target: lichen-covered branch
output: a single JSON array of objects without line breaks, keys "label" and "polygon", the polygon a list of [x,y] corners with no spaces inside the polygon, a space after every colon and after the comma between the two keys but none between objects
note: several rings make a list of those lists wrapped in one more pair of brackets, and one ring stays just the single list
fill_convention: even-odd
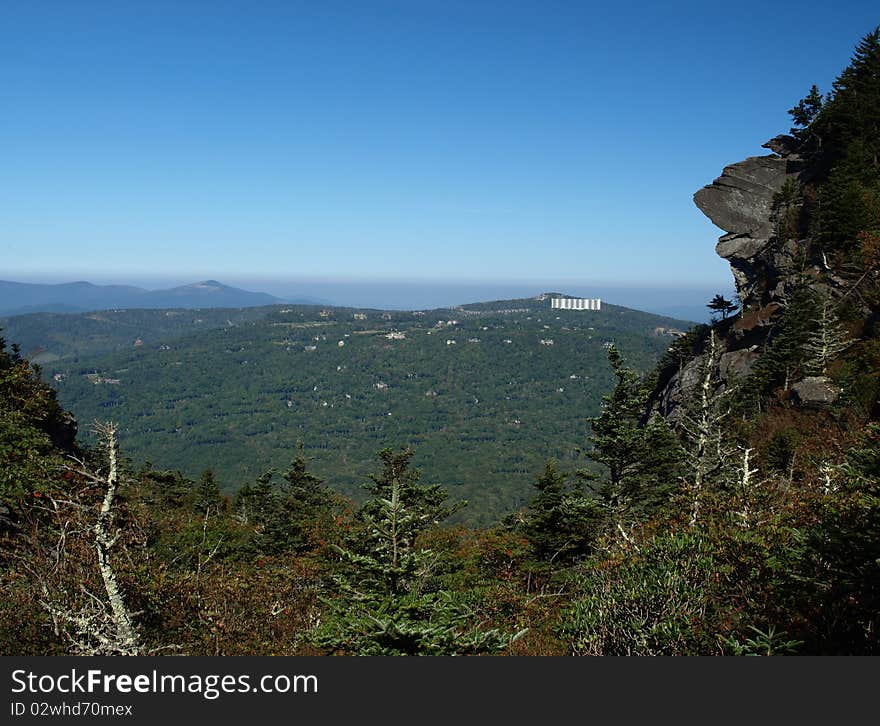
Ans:
[{"label": "lichen-covered branch", "polygon": [[99,569],[101,574],[115,627],[117,644],[121,654],[135,655],[139,651],[138,638],[132,620],[124,601],[110,558],[110,552],[119,537],[119,531],[113,531],[114,523],[113,507],[118,485],[118,467],[117,456],[118,450],[117,431],[114,424],[108,422],[100,431],[104,436],[108,453],[109,465],[106,483],[106,492],[94,530]]}]

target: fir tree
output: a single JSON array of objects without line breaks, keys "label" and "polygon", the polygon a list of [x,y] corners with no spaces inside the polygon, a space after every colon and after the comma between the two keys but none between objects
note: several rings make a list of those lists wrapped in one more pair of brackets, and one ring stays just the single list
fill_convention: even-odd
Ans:
[{"label": "fir tree", "polygon": [[803,280],[788,294],[782,316],[775,329],[768,345],[759,357],[748,378],[740,387],[739,402],[746,409],[760,409],[762,397],[779,387],[786,391],[803,371],[806,344],[813,328],[817,305],[816,294]]},{"label": "fir tree", "polygon": [[221,505],[223,501],[219,486],[216,480],[213,469],[206,469],[202,474],[195,492],[195,506],[201,512],[206,513],[210,510],[216,511]]},{"label": "fir tree", "polygon": [[880,26],[866,35],[857,46],[850,64],[833,83],[832,98],[820,119],[833,128],[839,153],[846,154],[854,144],[864,146],[856,151],[867,160],[874,173],[880,170]]},{"label": "fir tree", "polygon": [[799,184],[795,179],[787,178],[779,191],[775,193],[772,202],[772,211],[775,224],[775,233],[778,240],[782,241],[794,239],[799,235],[799,219],[803,201]]},{"label": "fir tree", "polygon": [[857,47],[850,64],[834,81],[831,94],[810,124],[810,133],[821,140],[821,144],[807,155],[809,166],[804,175],[817,179],[818,201],[812,221],[812,234],[818,237],[827,251],[850,251],[857,247],[859,233],[871,228],[871,201],[880,191],[880,27],[863,37]]},{"label": "fir tree", "polygon": [[447,494],[442,487],[435,485],[424,486],[420,484],[421,472],[410,465],[414,452],[409,447],[397,452],[390,448],[384,448],[377,453],[382,465],[380,471],[369,475],[370,482],[365,488],[370,497],[359,513],[360,518],[370,519],[377,515],[382,501],[390,499],[392,488],[396,485],[399,490],[398,495],[402,503],[425,526],[435,525],[449,517],[452,513],[467,503],[461,502],[451,506],[446,504]]},{"label": "fir tree", "polygon": [[[417,535],[433,524],[425,509],[425,501],[436,499],[436,492],[420,492],[417,483],[394,476],[390,481],[381,483],[381,489],[388,497],[377,496],[363,509],[366,527],[358,550],[335,547],[341,559],[342,571],[335,579],[338,591],[333,598],[325,601],[328,611],[326,618],[309,636],[313,643],[332,652],[362,655],[458,655],[494,652],[503,649],[517,636],[505,635],[494,629],[486,630],[472,624],[473,614],[464,596],[440,588],[435,574],[439,558],[433,551],[416,546]],[[393,453],[387,450],[380,453],[386,466],[393,462]],[[406,504],[404,492],[412,505]]]},{"label": "fir tree", "polygon": [[272,489],[270,482],[271,475],[264,474],[257,477],[256,482],[244,484],[236,494],[234,506],[237,519],[244,524],[258,524],[267,515],[267,510],[271,507]]},{"label": "fir tree", "polygon": [[603,398],[604,404],[600,416],[590,419],[592,448],[588,453],[588,457],[607,468],[607,477],[597,490],[613,528],[624,540],[629,539],[628,533],[629,522],[658,505],[670,490],[676,480],[680,464],[680,449],[675,436],[664,421],[658,417],[652,417],[647,424],[643,423],[643,417],[649,395],[649,391],[636,372],[626,367],[620,354],[613,345],[608,352],[608,359],[617,382],[613,390]]},{"label": "fir tree", "polygon": [[738,307],[734,302],[726,299],[723,295],[718,294],[706,305],[709,309],[722,315],[722,319],[726,319],[728,315],[735,311]]},{"label": "fir tree", "polygon": [[328,528],[337,497],[324,486],[322,480],[308,472],[306,459],[301,455],[294,459],[289,469],[282,473],[275,469],[271,469],[258,477],[254,483],[247,484],[240,489],[236,498],[235,508],[238,519],[242,522],[254,526],[256,534],[254,544],[258,551],[270,553],[293,549],[301,551],[313,548],[318,542],[320,532]]},{"label": "fir tree", "polygon": [[539,561],[558,564],[567,563],[589,553],[596,535],[599,516],[598,505],[594,498],[588,496],[583,477],[570,478],[558,470],[554,461],[548,461],[543,473],[536,478],[535,486],[538,492],[529,505],[523,516],[524,521],[520,529],[529,541],[534,557]]},{"label": "fir tree", "polygon": [[816,118],[822,109],[824,103],[824,99],[817,86],[814,84],[805,98],[801,99],[797,105],[787,112],[792,118],[794,126],[791,130],[792,134],[801,139],[805,138],[805,131],[812,123]]}]

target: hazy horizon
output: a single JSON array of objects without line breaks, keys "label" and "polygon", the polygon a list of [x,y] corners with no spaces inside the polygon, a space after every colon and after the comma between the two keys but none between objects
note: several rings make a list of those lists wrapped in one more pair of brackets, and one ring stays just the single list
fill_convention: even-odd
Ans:
[{"label": "hazy horizon", "polygon": [[724,283],[645,285],[635,281],[554,279],[461,279],[453,280],[438,278],[406,279],[402,278],[306,277],[223,276],[215,274],[199,274],[167,276],[145,275],[94,275],[83,278],[58,274],[10,276],[0,272],[2,280],[39,284],[58,284],[84,281],[99,285],[130,285],[152,290],[159,290],[211,279],[230,286],[254,292],[265,292],[285,300],[307,298],[332,306],[405,310],[430,309],[503,299],[525,298],[552,291],[578,296],[600,297],[608,303],[687,320],[702,321],[709,318],[705,303],[716,293],[733,295],[732,279]]}]

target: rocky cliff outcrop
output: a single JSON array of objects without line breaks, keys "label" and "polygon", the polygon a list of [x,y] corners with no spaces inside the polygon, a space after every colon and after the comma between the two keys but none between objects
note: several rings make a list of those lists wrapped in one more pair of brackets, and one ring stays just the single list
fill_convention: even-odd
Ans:
[{"label": "rocky cliff outcrop", "polygon": [[[785,191],[799,187],[804,169],[796,138],[780,135],[763,145],[773,153],[749,158],[726,167],[718,178],[695,193],[694,203],[713,223],[724,231],[716,246],[717,253],[729,262],[741,304],[741,310],[735,319],[717,328],[722,348],[716,363],[717,378],[721,387],[748,376],[765,346],[786,305],[788,294],[797,282],[811,275],[818,286],[826,285],[829,274],[809,258],[810,242],[780,231],[786,213],[797,215],[797,200],[786,208]],[[653,400],[653,409],[673,421],[680,416],[682,408],[704,365],[702,345],[698,342],[689,359],[679,363],[676,369],[661,372],[660,383]]]},{"label": "rocky cliff outcrop", "polygon": [[719,239],[716,250],[719,255],[729,261],[739,295],[745,309],[760,311],[772,303],[780,303],[785,294],[785,281],[793,275],[802,258],[799,242],[782,240],[778,234],[778,196],[788,181],[797,182],[803,166],[793,137],[778,137],[763,145],[775,152],[769,155],[749,158],[725,168],[719,177],[694,195],[695,204],[717,226],[726,232]]}]

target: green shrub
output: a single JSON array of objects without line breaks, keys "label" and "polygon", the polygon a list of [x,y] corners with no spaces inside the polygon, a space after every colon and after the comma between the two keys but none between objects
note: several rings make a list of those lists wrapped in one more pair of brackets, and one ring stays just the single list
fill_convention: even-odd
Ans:
[{"label": "green shrub", "polygon": [[570,645],[570,653],[577,655],[672,655],[710,653],[716,648],[713,624],[713,591],[717,569],[715,559],[702,537],[689,533],[659,535],[640,552],[629,551],[619,562],[590,569],[578,582],[579,596],[563,611],[560,632]]}]

